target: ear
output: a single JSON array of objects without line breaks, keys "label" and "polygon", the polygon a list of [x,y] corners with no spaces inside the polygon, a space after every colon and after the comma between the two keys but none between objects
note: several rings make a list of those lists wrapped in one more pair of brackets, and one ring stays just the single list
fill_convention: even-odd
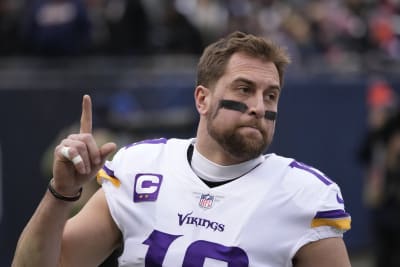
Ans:
[{"label": "ear", "polygon": [[197,109],[200,115],[202,115],[206,114],[209,108],[211,99],[211,93],[209,89],[201,85],[198,85],[195,90],[194,95],[196,106]]}]

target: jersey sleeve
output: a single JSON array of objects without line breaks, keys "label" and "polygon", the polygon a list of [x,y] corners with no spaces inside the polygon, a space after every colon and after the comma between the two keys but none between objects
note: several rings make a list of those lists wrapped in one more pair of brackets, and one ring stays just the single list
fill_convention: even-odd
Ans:
[{"label": "jersey sleeve", "polygon": [[[351,215],[345,211],[345,204],[341,192],[340,187],[321,172],[314,168],[295,161],[291,163],[292,171],[290,176],[296,178],[289,180],[293,183],[289,186],[297,192],[301,192],[294,197],[294,201],[296,201],[299,207],[302,207],[306,215],[306,229],[301,236],[294,248],[293,255],[303,246],[308,243],[327,238],[336,237],[343,237],[343,234],[351,228]],[[296,185],[292,182],[295,180],[297,181]]]},{"label": "jersey sleeve", "polygon": [[114,166],[118,158],[119,153],[117,153],[113,160],[114,161],[106,161],[103,167],[99,171],[96,176],[97,181],[101,186],[106,181],[110,182],[110,183],[116,187],[118,187],[121,185],[121,181],[115,176],[114,169],[113,164]]},{"label": "jersey sleeve", "polygon": [[343,198],[342,199],[339,187],[334,183],[328,186],[328,189],[322,196],[313,217],[310,222],[309,228],[297,243],[292,254],[294,255],[301,247],[311,242],[313,242],[327,238],[338,237],[343,237],[343,234],[351,228],[351,215],[345,211]]},{"label": "jersey sleeve", "polygon": [[122,226],[120,220],[120,213],[122,192],[124,191],[122,187],[126,184],[122,183],[115,173],[118,168],[119,164],[124,153],[124,149],[120,149],[114,156],[112,160],[106,161],[103,167],[99,171],[96,176],[97,181],[101,186],[105,194],[106,200],[112,217],[114,221],[117,225],[120,230],[122,230]]},{"label": "jersey sleeve", "polygon": [[314,228],[322,226],[329,226],[334,228],[338,231],[343,233],[351,228],[351,219],[350,214],[345,211],[344,202],[342,197],[341,192],[337,184],[332,183],[329,188],[321,198],[320,200],[320,204],[316,213],[311,222],[311,227]]}]

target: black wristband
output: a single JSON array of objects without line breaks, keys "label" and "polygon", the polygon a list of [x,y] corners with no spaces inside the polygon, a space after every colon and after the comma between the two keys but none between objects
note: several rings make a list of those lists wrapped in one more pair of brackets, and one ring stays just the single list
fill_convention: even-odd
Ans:
[{"label": "black wristband", "polygon": [[69,201],[70,202],[76,201],[79,199],[80,199],[82,191],[82,186],[79,190],[78,193],[74,196],[66,196],[62,195],[56,191],[52,185],[52,183],[53,179],[51,179],[48,185],[48,189],[55,198],[65,201]]}]

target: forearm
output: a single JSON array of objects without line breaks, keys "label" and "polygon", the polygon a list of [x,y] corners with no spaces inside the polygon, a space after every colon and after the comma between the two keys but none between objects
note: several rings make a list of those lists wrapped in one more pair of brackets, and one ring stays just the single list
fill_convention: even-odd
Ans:
[{"label": "forearm", "polygon": [[58,266],[61,250],[62,237],[65,224],[69,217],[72,206],[71,203],[56,199],[51,193],[47,191],[44,197],[22,233],[18,242],[12,265],[13,267],[34,266],[39,266],[43,267],[47,266],[51,267]]},{"label": "forearm", "polygon": [[[116,150],[116,144],[108,143],[98,147],[92,133],[92,123],[91,100],[89,96],[85,95],[82,102],[82,113],[79,134],[71,134],[60,143],[54,150],[53,173],[53,179],[49,185],[50,193],[48,190],[37,209],[25,228],[19,239],[14,257],[12,267],[30,266],[51,267],[59,266],[62,262],[84,262],[84,259],[71,259],[82,249],[79,243],[87,237],[81,237],[80,233],[87,234],[82,230],[92,226],[89,218],[78,220],[70,227],[67,223],[74,201],[80,198],[83,185],[95,177],[99,169],[104,165],[106,158]],[[87,246],[82,253],[93,250],[92,245],[102,236],[98,232],[94,232],[95,237],[86,242]],[[118,234],[117,229],[110,238],[110,244],[95,247],[108,251],[113,248],[115,238]],[[101,215],[108,220],[112,220],[108,212],[106,202],[103,195],[105,211]],[[83,263],[69,266],[85,266]],[[64,255],[71,255],[68,259],[64,259]]]}]

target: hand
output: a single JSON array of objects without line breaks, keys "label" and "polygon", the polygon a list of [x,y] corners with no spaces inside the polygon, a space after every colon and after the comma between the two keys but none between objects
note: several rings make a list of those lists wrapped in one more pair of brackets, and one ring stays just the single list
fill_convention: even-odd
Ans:
[{"label": "hand", "polygon": [[79,190],[83,184],[94,178],[99,169],[102,167],[107,157],[116,150],[116,145],[113,143],[107,143],[99,147],[98,147],[92,134],[92,107],[90,95],[84,95],[82,103],[82,112],[80,124],[80,134],[71,134],[65,139],[55,148],[54,155],[53,169],[54,187],[60,194],[64,194],[67,196],[75,195]]}]

